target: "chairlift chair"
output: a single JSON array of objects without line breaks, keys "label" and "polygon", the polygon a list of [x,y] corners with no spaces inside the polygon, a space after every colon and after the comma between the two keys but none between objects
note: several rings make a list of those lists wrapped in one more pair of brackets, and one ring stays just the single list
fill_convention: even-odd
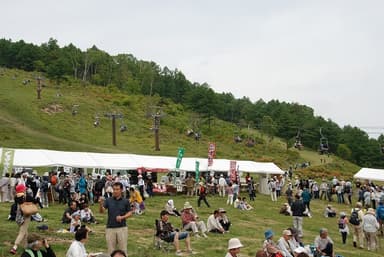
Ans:
[{"label": "chairlift chair", "polygon": [[320,135],[321,135],[319,147],[319,152],[321,155],[324,154],[328,154],[329,150],[329,148],[328,139],[323,135],[321,130],[322,130],[320,127]]},{"label": "chairlift chair", "polygon": [[303,144],[301,143],[300,130],[298,130],[298,132],[295,138],[295,140],[294,147],[298,149],[299,150],[301,150],[303,148]]},{"label": "chairlift chair", "polygon": [[127,126],[123,121],[122,115],[120,118],[121,119],[120,132],[124,132],[127,131]]},{"label": "chairlift chair", "polygon": [[95,120],[93,124],[95,128],[99,126],[100,124],[100,120],[98,116],[95,116]]}]

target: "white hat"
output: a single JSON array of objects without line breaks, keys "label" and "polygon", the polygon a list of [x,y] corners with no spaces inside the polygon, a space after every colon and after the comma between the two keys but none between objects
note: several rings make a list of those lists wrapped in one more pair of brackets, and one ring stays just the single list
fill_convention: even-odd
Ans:
[{"label": "white hat", "polygon": [[303,247],[299,247],[295,249],[294,252],[295,253],[307,253],[307,250]]},{"label": "white hat", "polygon": [[243,246],[238,238],[231,238],[228,242],[228,249],[233,249],[243,247]]}]

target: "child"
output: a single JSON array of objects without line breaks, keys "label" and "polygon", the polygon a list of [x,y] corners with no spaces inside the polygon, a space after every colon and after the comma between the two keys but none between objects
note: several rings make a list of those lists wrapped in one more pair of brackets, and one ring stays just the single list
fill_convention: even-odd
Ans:
[{"label": "child", "polygon": [[80,211],[77,211],[75,212],[71,215],[72,217],[71,221],[70,226],[69,232],[74,233],[76,232],[76,228],[77,226],[81,226],[81,223],[80,216],[81,218]]},{"label": "child", "polygon": [[347,235],[349,234],[348,219],[346,216],[345,212],[341,212],[340,215],[340,219],[339,217],[338,224],[339,232],[341,233],[342,239],[342,243],[345,244],[346,244]]},{"label": "child", "polygon": [[84,204],[84,207],[80,212],[81,221],[84,222],[89,223],[93,223],[97,224],[97,223],[94,216],[92,211],[87,204]]}]

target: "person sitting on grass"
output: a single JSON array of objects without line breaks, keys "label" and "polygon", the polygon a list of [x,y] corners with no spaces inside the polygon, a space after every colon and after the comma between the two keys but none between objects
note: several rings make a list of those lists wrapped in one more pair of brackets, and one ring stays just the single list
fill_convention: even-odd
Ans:
[{"label": "person sitting on grass", "polygon": [[117,249],[119,250],[115,250],[111,253],[110,257],[127,257],[127,256],[124,251]]},{"label": "person sitting on grass", "polygon": [[88,241],[88,229],[83,225],[84,226],[80,226],[76,227],[75,238],[75,239],[71,244],[66,254],[66,257],[85,257],[89,256],[86,251],[85,247],[85,243]]},{"label": "person sitting on grass", "polygon": [[[27,240],[27,246],[24,250],[24,251],[21,255],[21,257],[34,257],[32,256],[41,257],[56,257],[56,255],[48,243],[46,239],[44,239],[39,235],[35,233],[32,233],[28,235]],[[40,249],[45,246],[45,250]]]},{"label": "person sitting on grass", "polygon": [[208,218],[207,223],[207,229],[209,232],[216,233],[224,234],[225,232],[225,230],[220,223],[219,220],[220,215],[219,210],[215,210]]},{"label": "person sitting on grass", "polygon": [[80,220],[81,216],[80,211],[77,211],[72,214],[72,217],[70,225],[69,232],[74,233],[75,233],[75,231],[76,227],[81,226],[81,218]]},{"label": "person sitting on grass", "polygon": [[129,200],[131,205],[133,205],[134,213],[137,215],[141,215],[144,209],[144,204],[143,199],[139,191],[137,190],[133,187],[132,187],[129,189],[130,193],[130,198]]},{"label": "person sitting on grass", "polygon": [[336,215],[336,211],[329,203],[325,209],[324,214],[325,217],[335,217]]},{"label": "person sitting on grass", "polygon": [[334,257],[334,256],[333,246],[334,244],[332,240],[328,235],[328,230],[325,228],[321,228],[323,229],[320,229],[319,235],[316,237],[314,243],[316,248],[315,257],[325,256]]},{"label": "person sitting on grass", "polygon": [[90,223],[94,223],[97,224],[97,221],[96,221],[92,211],[89,207],[88,204],[85,204],[83,209],[80,211],[81,219],[82,222]]},{"label": "person sitting on grass", "polygon": [[169,199],[165,205],[165,210],[168,211],[169,215],[178,216],[180,216],[180,214],[177,210],[174,205],[174,202],[171,198],[170,201]]},{"label": "person sitting on grass", "polygon": [[200,237],[199,233],[199,229],[200,230],[203,237],[208,237],[205,233],[207,230],[205,223],[199,219],[198,215],[193,210],[193,208],[189,202],[185,202],[183,211],[182,212],[181,217],[183,228],[186,230],[192,230],[195,236],[196,237]]},{"label": "person sitting on grass", "polygon": [[174,245],[176,250],[176,254],[177,256],[181,256],[183,255],[180,249],[179,244],[179,240],[181,240],[185,239],[186,248],[188,253],[193,253],[191,246],[189,234],[188,232],[179,232],[178,229],[174,229],[173,225],[168,221],[169,217],[169,213],[165,210],[162,210],[160,214],[160,218],[161,218],[159,222],[157,222],[157,228],[156,226],[157,233],[156,233],[160,238],[161,239],[167,242],[173,242]]},{"label": "person sitting on grass", "polygon": [[238,257],[240,252],[240,248],[244,247],[243,246],[238,238],[230,238],[228,242],[228,251],[225,257]]}]

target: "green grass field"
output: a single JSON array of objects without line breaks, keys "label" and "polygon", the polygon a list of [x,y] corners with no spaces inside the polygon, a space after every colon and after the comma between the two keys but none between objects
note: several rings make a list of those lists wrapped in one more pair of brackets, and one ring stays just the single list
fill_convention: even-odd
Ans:
[{"label": "green grass field", "polygon": [[[264,231],[271,227],[275,233],[274,241],[278,240],[282,231],[292,225],[292,217],[284,216],[278,213],[281,205],[286,201],[281,197],[277,203],[270,201],[270,197],[258,194],[255,202],[250,202],[254,209],[250,211],[241,211],[225,205],[226,198],[215,196],[207,197],[212,208],[208,208],[204,205],[196,209],[201,219],[205,221],[213,210],[220,207],[224,207],[233,224],[229,233],[223,235],[209,234],[209,238],[192,238],[192,247],[198,253],[193,256],[204,256],[219,257],[225,255],[228,240],[232,237],[238,237],[245,247],[241,251],[241,256],[255,256],[256,251],[261,248],[264,237]],[[131,217],[128,221],[128,248],[129,256],[157,257],[174,256],[174,250],[168,253],[155,249],[153,244],[154,234],[154,220],[158,218],[161,210],[168,199],[174,199],[175,205],[179,210],[186,201],[190,201],[193,206],[197,207],[196,197],[187,197],[183,195],[176,196],[157,196],[146,200],[146,211],[143,215]],[[327,218],[323,217],[323,211],[328,202],[313,199],[311,206],[313,218],[304,218],[304,244],[312,243],[320,228],[325,227],[329,229],[329,233],[335,244],[336,253],[349,257],[367,256],[376,257],[383,256],[382,249],[374,253],[352,247],[352,235],[349,235],[345,247],[341,243],[341,237],[338,231],[337,218]],[[48,220],[45,224],[49,226],[48,232],[39,232],[50,241],[58,257],[64,256],[73,238],[73,234],[65,233],[56,233],[60,228],[64,228],[60,221],[65,205],[52,204],[49,208],[42,209],[40,213]],[[8,252],[17,235],[18,229],[16,223],[7,221],[10,203],[0,203],[1,222],[0,245],[0,256],[11,256]],[[106,215],[98,213],[98,206],[94,205],[92,209],[100,223],[96,225],[90,225],[93,231],[86,246],[88,252],[106,252],[106,244],[104,234]],[[333,203],[338,212],[343,211],[350,213],[350,206]],[[181,223],[180,218],[170,217],[171,223],[176,227],[180,227]],[[29,228],[29,232],[37,232],[36,226],[40,223],[32,222]],[[185,245],[181,241],[181,249],[185,249]],[[381,246],[384,243],[381,236]],[[21,255],[21,248],[17,254]]]}]

